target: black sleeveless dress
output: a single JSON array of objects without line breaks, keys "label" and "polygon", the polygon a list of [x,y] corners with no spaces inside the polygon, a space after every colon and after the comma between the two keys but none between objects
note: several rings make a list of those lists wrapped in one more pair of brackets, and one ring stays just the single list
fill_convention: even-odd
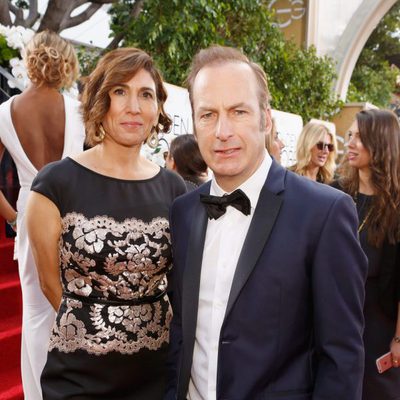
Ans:
[{"label": "black sleeveless dress", "polygon": [[171,172],[163,169],[151,179],[131,181],[118,179],[101,175],[82,166],[69,158],[45,166],[31,185],[33,190],[49,198],[59,209],[62,220],[62,233],[59,244],[60,254],[60,269],[63,292],[62,300],[50,338],[48,358],[41,379],[44,400],[69,399],[157,400],[163,397],[165,377],[165,361],[169,337],[169,326],[172,315],[169,300],[166,293],[167,283],[166,275],[172,263],[168,217],[170,205],[175,198],[186,191],[184,181]]},{"label": "black sleeveless dress", "polygon": [[390,351],[390,343],[395,334],[396,326],[396,319],[391,317],[382,309],[381,304],[382,291],[381,288],[382,261],[384,256],[383,247],[378,248],[369,244],[367,238],[368,213],[372,204],[373,196],[358,193],[357,198],[357,208],[361,225],[366,219],[365,227],[360,232],[360,243],[368,259],[368,274],[365,289],[365,302],[364,306],[365,326],[364,335],[365,357],[365,368],[363,386],[363,400],[400,400],[400,368],[392,368],[381,374],[378,373],[376,362],[377,358]]}]

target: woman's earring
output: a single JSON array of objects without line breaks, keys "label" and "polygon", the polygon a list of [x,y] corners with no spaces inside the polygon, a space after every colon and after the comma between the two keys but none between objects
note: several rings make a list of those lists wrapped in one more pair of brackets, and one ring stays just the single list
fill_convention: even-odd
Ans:
[{"label": "woman's earring", "polygon": [[146,142],[146,143],[150,148],[155,149],[158,145],[159,143],[158,134],[155,128],[156,127],[153,127],[150,134],[147,139]]},{"label": "woman's earring", "polygon": [[95,136],[95,140],[99,143],[101,143],[104,139],[106,135],[106,134],[105,130],[102,124],[99,124],[99,129],[98,127],[99,132],[97,132]]}]

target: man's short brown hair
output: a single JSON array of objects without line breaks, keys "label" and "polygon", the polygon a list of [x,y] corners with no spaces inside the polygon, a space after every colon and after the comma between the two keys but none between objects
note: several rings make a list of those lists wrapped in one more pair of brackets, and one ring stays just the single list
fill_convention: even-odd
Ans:
[{"label": "man's short brown hair", "polygon": [[193,90],[194,82],[199,71],[206,66],[214,66],[232,62],[237,63],[241,62],[246,64],[251,68],[255,75],[258,87],[258,94],[260,109],[270,108],[270,93],[268,87],[267,77],[260,65],[249,60],[242,52],[235,48],[215,45],[208,48],[200,50],[194,57],[186,82],[189,93],[190,102],[193,110]]}]

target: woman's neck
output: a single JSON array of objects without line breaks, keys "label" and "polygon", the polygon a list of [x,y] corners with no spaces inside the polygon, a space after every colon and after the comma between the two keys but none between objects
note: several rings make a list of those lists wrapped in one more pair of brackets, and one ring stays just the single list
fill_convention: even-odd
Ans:
[{"label": "woman's neck", "polygon": [[371,181],[371,172],[369,168],[365,168],[367,169],[360,169],[359,172],[359,185],[358,192],[361,193],[368,195],[372,195],[375,194],[375,191]]},{"label": "woman's neck", "polygon": [[27,93],[33,92],[37,94],[38,93],[48,94],[50,93],[54,94],[55,93],[60,94],[59,90],[55,88],[45,85],[41,85],[39,86],[35,84],[31,84],[23,91]]},{"label": "woman's neck", "polygon": [[316,166],[314,167],[309,167],[306,169],[305,176],[312,180],[316,181],[318,176],[319,168],[320,167]]},{"label": "woman's neck", "polygon": [[148,160],[140,154],[140,146],[132,147],[124,147],[116,144],[103,142],[96,145],[92,148],[79,154],[73,158],[79,163],[88,168],[102,175],[108,176],[125,180],[143,180],[152,178],[159,173],[160,167]]},{"label": "woman's neck", "polygon": [[17,98],[16,100],[21,99],[26,99],[26,101],[32,101],[34,100],[36,104],[43,102],[47,104],[51,104],[62,99],[62,95],[57,89],[49,87],[44,85],[40,86],[34,85],[32,84],[25,89]]},{"label": "woman's neck", "polygon": [[95,150],[98,158],[101,162],[104,168],[115,171],[116,175],[125,174],[129,171],[135,171],[136,173],[140,172],[142,165],[140,153],[140,146],[133,148],[124,148],[113,143],[104,143],[104,142],[95,146]]}]

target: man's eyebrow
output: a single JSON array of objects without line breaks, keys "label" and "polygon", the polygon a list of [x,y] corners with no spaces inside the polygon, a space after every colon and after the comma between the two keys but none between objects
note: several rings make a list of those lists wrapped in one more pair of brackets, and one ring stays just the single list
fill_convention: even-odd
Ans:
[{"label": "man's eyebrow", "polygon": [[[241,102],[237,103],[230,105],[228,109],[243,108],[248,108],[248,104],[244,102]],[[197,110],[200,111],[212,111],[216,110],[214,107],[205,105],[201,105],[203,106],[199,106]]]},{"label": "man's eyebrow", "polygon": [[213,107],[204,105],[205,106],[201,106],[197,108],[197,111],[215,111],[215,107],[214,109]]},{"label": "man's eyebrow", "polygon": [[243,107],[247,108],[249,106],[244,102],[241,102],[234,104],[229,107],[229,109],[239,108],[243,108]]}]

